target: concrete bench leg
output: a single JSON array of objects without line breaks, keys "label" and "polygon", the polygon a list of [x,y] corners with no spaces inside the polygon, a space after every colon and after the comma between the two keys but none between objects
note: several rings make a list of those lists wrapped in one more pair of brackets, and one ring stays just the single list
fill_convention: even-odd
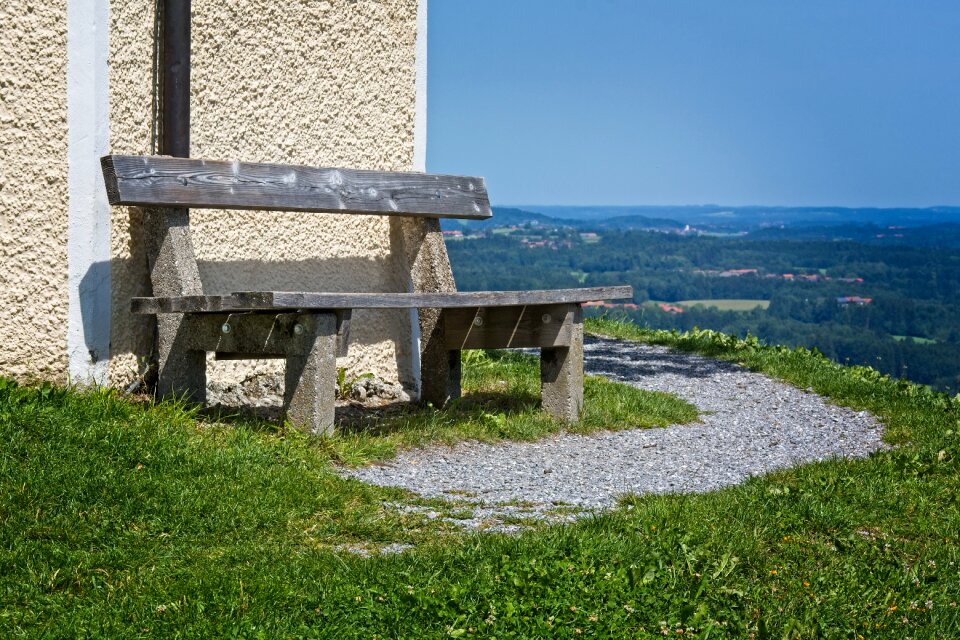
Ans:
[{"label": "concrete bench leg", "polygon": [[560,347],[542,348],[540,368],[542,408],[549,414],[565,422],[573,423],[579,420],[583,405],[583,327],[580,309],[577,308],[571,330],[570,347]]},{"label": "concrete bench leg", "polygon": [[[189,233],[189,213],[187,209],[145,209],[143,220],[144,239],[154,296],[202,295],[202,287]],[[183,397],[192,402],[204,403],[206,399],[206,354],[191,344],[194,318],[188,314],[161,314],[157,316],[158,373],[157,396],[161,398]]]},{"label": "concrete bench leg", "polygon": [[188,317],[177,314],[165,314],[157,316],[158,328],[158,380],[156,392],[157,397],[162,398],[182,397],[191,402],[202,403],[206,402],[206,352],[193,349],[188,345],[192,325]]},{"label": "concrete bench leg", "polygon": [[440,310],[432,309],[419,309],[422,345],[424,345],[421,352],[421,401],[432,403],[435,407],[444,407],[447,402],[461,398],[461,369],[460,350],[449,350],[444,336],[444,320]]},{"label": "concrete bench leg", "polygon": [[451,401],[460,399],[462,391],[461,386],[462,375],[461,350],[452,350],[447,352],[448,359],[446,381],[447,379],[447,398]]},{"label": "concrete bench leg", "polygon": [[336,314],[332,313],[317,313],[303,316],[299,323],[312,339],[308,341],[309,349],[305,355],[287,355],[286,362],[284,400],[284,409],[288,420],[296,426],[317,435],[327,435],[333,433],[335,404],[337,332]]},{"label": "concrete bench leg", "polygon": [[422,387],[421,400],[432,404],[436,407],[443,407],[449,402],[459,399],[461,395],[461,350],[444,350],[438,352],[429,369],[422,369],[421,380]]}]

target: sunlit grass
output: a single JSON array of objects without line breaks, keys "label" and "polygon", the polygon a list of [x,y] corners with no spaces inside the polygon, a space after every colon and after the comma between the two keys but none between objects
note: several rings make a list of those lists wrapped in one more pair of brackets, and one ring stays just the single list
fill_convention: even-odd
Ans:
[{"label": "sunlit grass", "polygon": [[[710,332],[647,332],[624,324],[597,322],[590,329],[727,358],[828,395],[841,404],[878,414],[896,448],[856,461],[829,461],[786,470],[705,495],[625,496],[619,508],[605,515],[513,536],[465,533],[444,519],[392,508],[390,504],[438,503],[340,478],[332,469],[330,443],[251,421],[225,426],[204,421],[179,404],[135,405],[113,392],[77,392],[0,383],[0,637],[383,637],[442,637],[949,638],[960,637],[960,551],[960,442],[957,401],[863,368],[845,368],[807,350],[768,347]],[[503,415],[535,404],[535,380],[507,377],[471,362],[464,405],[437,419],[459,424],[458,412]],[[394,542],[415,545],[402,555],[365,558],[346,552],[343,545],[375,551]],[[442,440],[445,426],[409,442]],[[514,437],[496,424],[489,437]],[[445,513],[460,516],[463,506],[451,505]]]}]

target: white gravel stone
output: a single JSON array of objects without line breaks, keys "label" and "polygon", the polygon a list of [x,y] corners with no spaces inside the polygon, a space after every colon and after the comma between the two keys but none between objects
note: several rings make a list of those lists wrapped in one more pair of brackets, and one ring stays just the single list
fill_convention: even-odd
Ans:
[{"label": "white gravel stone", "polygon": [[343,470],[344,474],[373,484],[402,487],[425,496],[461,500],[466,493],[492,518],[498,504],[521,501],[535,506],[531,511],[545,513],[555,505],[572,505],[589,511],[612,506],[622,494],[704,492],[739,483],[751,476],[823,459],[864,457],[886,446],[882,441],[882,427],[874,416],[831,404],[822,397],[750,371],[738,365],[659,347],[605,339],[590,339],[584,350],[586,371],[644,389],[672,393],[695,405],[701,413],[700,423],[586,435],[562,434],[532,443],[505,442],[494,444],[467,442],[452,447],[438,446],[406,451],[384,464],[357,469]]}]

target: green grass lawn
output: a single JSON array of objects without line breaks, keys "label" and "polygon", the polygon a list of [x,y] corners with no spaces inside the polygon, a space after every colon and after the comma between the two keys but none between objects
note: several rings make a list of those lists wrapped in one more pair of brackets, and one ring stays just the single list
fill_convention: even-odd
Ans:
[{"label": "green grass lawn", "polygon": [[[885,421],[893,449],[860,461],[815,463],[705,495],[625,497],[619,509],[572,525],[539,528],[517,536],[465,533],[438,519],[399,511],[383,503],[435,504],[394,489],[373,488],[335,475],[332,461],[381,459],[401,445],[466,438],[534,438],[558,426],[535,426],[535,368],[521,357],[476,356],[465,364],[471,396],[450,411],[409,412],[342,436],[318,441],[253,420],[219,425],[172,404],[135,403],[108,391],[80,392],[0,384],[0,637],[413,637],[954,638],[960,633],[960,577],[957,538],[960,533],[958,401],[862,368],[844,368],[808,351],[769,347],[708,332],[680,335],[598,320],[591,329],[729,358],[831,396],[838,403],[875,412]],[[606,405],[580,429],[696,419],[688,405],[673,399],[630,396],[624,388],[594,381],[587,387],[587,404]],[[415,544],[407,553],[361,558],[339,549],[345,543],[377,546],[395,542]],[[526,381],[511,382],[505,375],[527,367]]]},{"label": "green grass lawn", "polygon": [[713,307],[725,311],[749,311],[758,307],[765,309],[769,308],[770,300],[738,299],[703,299],[701,300],[685,300],[672,303],[684,307],[691,307],[699,304],[708,307]]}]

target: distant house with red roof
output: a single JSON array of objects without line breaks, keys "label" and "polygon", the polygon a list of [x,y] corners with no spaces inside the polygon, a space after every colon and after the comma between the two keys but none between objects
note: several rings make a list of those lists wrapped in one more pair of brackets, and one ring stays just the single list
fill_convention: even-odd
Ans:
[{"label": "distant house with red roof", "polygon": [[851,304],[859,306],[870,304],[872,302],[872,298],[868,298],[857,296],[843,296],[837,298],[837,303],[842,306],[850,305]]},{"label": "distant house with red roof", "polygon": [[684,308],[679,306],[666,303],[658,303],[658,307],[662,310],[666,312],[676,314],[680,314],[685,312]]}]

